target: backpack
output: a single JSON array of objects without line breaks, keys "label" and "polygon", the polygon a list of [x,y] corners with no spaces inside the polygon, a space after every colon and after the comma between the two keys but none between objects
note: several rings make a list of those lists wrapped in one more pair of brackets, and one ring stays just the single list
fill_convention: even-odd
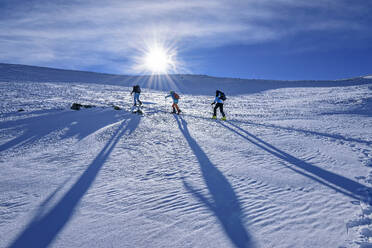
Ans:
[{"label": "backpack", "polygon": [[224,93],[220,91],[220,94],[219,99],[222,99],[220,100],[225,101],[227,99],[225,93]]},{"label": "backpack", "polygon": [[137,93],[141,93],[141,90],[139,85],[135,85],[134,87],[133,85],[133,92]]},{"label": "backpack", "polygon": [[174,98],[176,99],[180,99],[179,95],[176,93],[174,93]]}]

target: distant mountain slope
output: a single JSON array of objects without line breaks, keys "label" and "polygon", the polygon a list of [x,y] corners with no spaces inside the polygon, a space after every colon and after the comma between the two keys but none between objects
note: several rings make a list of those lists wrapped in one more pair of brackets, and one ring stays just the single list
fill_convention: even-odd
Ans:
[{"label": "distant mountain slope", "polygon": [[0,63],[0,81],[6,82],[13,81],[26,81],[49,82],[77,82],[98,83],[106,82],[112,84],[118,79],[122,81],[127,76],[120,76],[107,74],[91,72],[72,70],[57,69],[53,68],[33,66],[12,64],[8,64]]},{"label": "distant mountain slope", "polygon": [[8,64],[0,63],[0,82],[50,82],[73,83],[91,83],[126,86],[131,86],[135,84],[139,84],[144,88],[148,88],[160,90],[168,90],[173,89],[183,93],[194,94],[192,93],[205,94],[209,94],[213,93],[215,89],[221,89],[230,95],[234,95],[246,93],[253,93],[271,89],[291,87],[329,87],[358,85],[371,83],[371,77],[362,77],[331,81],[289,81],[267,80],[228,78],[221,78],[202,75],[192,75],[186,74],[152,76],[140,76],[118,75],[92,72],[58,69],[24,65]]}]

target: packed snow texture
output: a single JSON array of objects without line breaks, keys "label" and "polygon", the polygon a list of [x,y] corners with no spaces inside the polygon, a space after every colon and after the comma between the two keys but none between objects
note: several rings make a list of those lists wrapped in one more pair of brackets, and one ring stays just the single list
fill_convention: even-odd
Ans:
[{"label": "packed snow texture", "polygon": [[[372,247],[372,95],[372,79],[362,78],[324,82],[301,81],[293,82],[218,78],[196,75],[176,75],[157,77],[133,77],[0,64],[0,193],[0,247],[240,247]],[[228,97],[224,107],[228,121],[212,120],[212,103],[216,88],[224,91]],[[132,114],[131,85],[139,83],[142,87],[143,115]],[[176,90],[181,96],[179,105],[183,112],[180,116],[170,114],[170,99],[163,98],[171,90]],[[95,105],[97,107],[78,111],[69,109],[73,102]],[[113,110],[112,105],[120,106],[123,110]]]}]

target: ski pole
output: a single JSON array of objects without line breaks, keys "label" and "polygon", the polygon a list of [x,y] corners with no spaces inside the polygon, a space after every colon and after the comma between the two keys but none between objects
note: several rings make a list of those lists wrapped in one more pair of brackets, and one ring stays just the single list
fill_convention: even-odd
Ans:
[{"label": "ski pole", "polygon": [[164,98],[164,112],[166,112],[166,98]]}]

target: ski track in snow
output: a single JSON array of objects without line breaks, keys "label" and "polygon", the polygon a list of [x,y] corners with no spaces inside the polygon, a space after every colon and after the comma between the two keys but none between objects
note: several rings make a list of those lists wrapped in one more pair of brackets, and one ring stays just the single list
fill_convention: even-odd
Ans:
[{"label": "ski track in snow", "polygon": [[[209,97],[196,94],[181,94],[180,108],[185,112],[179,116],[168,114],[170,103],[164,100],[166,92],[144,89],[141,98],[144,102],[145,116],[131,114],[130,88],[121,86],[77,83],[72,84],[5,82],[0,84],[2,95],[0,106],[0,162],[2,170],[0,177],[0,247],[47,247],[320,247],[372,247],[372,209],[370,205],[372,179],[371,84],[342,87],[306,88],[281,88],[227,97],[225,106],[228,122],[210,120],[213,94]],[[97,105],[95,108],[75,111],[69,109],[72,102]],[[112,104],[122,107],[120,111],[112,110]]]}]

